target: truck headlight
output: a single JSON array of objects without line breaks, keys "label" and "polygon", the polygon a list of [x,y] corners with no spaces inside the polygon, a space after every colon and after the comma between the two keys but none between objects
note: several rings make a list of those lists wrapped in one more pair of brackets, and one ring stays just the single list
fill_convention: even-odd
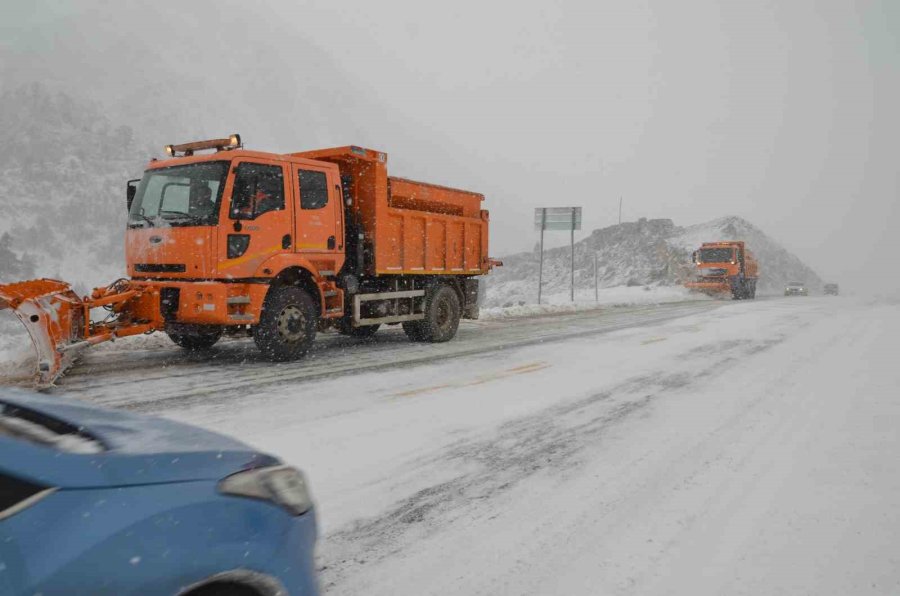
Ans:
[{"label": "truck headlight", "polygon": [[225,478],[219,482],[218,489],[221,493],[231,495],[257,499],[270,502],[283,508],[294,515],[300,515],[310,510],[314,506],[305,477],[299,470],[287,465],[279,465],[268,467],[252,469],[234,474]]}]

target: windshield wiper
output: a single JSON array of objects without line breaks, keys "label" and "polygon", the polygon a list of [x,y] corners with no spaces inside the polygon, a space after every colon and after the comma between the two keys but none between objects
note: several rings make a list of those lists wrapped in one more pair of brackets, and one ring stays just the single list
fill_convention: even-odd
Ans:
[{"label": "windshield wiper", "polygon": [[[203,217],[196,215],[188,213],[176,211],[160,210],[159,214],[163,219],[168,221],[186,219],[189,221],[199,223],[203,221]],[[176,217],[166,217],[162,214],[168,214]]]},{"label": "windshield wiper", "polygon": [[152,228],[154,225],[154,223],[152,219],[140,213],[136,213],[131,215],[133,215],[133,217],[139,218],[144,221],[142,222],[136,222],[132,220],[128,223],[141,223],[145,222],[151,226]]}]

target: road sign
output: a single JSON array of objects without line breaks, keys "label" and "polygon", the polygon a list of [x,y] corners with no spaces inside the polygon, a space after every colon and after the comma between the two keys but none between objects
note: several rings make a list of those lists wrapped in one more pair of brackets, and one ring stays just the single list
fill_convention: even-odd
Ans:
[{"label": "road sign", "polygon": [[536,208],[534,220],[536,230],[557,230],[566,231],[581,230],[582,220],[582,207],[555,207],[553,208]]},{"label": "road sign", "polygon": [[535,228],[541,232],[538,289],[538,304],[541,304],[543,261],[543,236],[545,231],[551,230],[569,231],[571,236],[571,273],[570,298],[574,303],[574,278],[575,262],[574,231],[581,230],[582,216],[582,207],[557,207],[553,208],[535,208]]}]

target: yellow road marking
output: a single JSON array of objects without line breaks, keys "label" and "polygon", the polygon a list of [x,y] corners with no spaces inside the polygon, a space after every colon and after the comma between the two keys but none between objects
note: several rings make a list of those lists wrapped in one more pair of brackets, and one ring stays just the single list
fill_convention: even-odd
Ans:
[{"label": "yellow road marking", "polygon": [[394,398],[410,397],[449,388],[462,388],[475,386],[521,374],[525,374],[538,371],[549,367],[550,365],[544,362],[534,362],[509,369],[493,374],[480,376],[474,380],[469,381],[429,386],[408,390],[392,394],[388,397]]},{"label": "yellow road marking", "polygon": [[454,385],[446,384],[443,385],[439,385],[415,389],[401,392],[393,394],[391,397],[408,397],[438,390],[451,387]]},{"label": "yellow road marking", "polygon": [[654,338],[642,341],[641,344],[644,345],[664,341],[668,338],[662,337],[658,337],[660,338]]}]

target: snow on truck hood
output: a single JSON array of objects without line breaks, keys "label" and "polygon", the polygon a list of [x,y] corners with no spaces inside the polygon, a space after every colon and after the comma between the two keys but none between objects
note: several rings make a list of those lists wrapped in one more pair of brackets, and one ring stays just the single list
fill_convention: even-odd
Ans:
[{"label": "snow on truck hood", "polygon": [[93,437],[98,444],[96,449],[67,449],[76,438],[64,435],[58,447],[0,435],[0,469],[44,485],[66,488],[79,488],[103,486],[121,486],[220,479],[239,470],[278,463],[277,459],[257,451],[243,443],[220,434],[165,419],[96,407],[67,398],[46,396],[17,390],[4,390],[0,395],[0,405],[18,407],[78,428],[86,437],[79,440],[89,442]]}]

